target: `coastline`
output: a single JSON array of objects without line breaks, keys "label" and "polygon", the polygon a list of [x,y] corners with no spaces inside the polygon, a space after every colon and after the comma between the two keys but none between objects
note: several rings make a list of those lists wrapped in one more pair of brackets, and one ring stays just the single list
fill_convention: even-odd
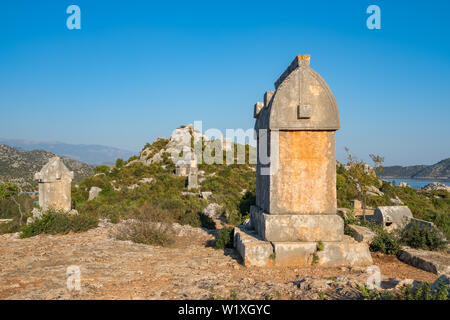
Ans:
[{"label": "coastline", "polygon": [[381,179],[400,179],[415,180],[420,181],[427,180],[439,182],[450,182],[450,177],[442,177],[438,178],[434,177],[422,177],[418,178],[414,177],[394,176],[377,176]]}]

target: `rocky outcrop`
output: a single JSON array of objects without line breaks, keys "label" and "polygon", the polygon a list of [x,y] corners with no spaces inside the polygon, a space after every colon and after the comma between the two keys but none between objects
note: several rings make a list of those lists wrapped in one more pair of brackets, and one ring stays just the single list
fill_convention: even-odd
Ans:
[{"label": "rocky outcrop", "polygon": [[[171,159],[176,163],[183,154],[190,159],[193,158],[188,154],[194,151],[193,146],[201,143],[204,145],[208,145],[214,143],[214,148],[219,148],[224,151],[232,150],[233,143],[229,139],[222,137],[215,140],[212,140],[198,130],[191,124],[176,129],[169,138],[159,138],[151,145],[146,146],[139,156],[139,158],[128,163],[128,165],[135,162],[141,162],[147,165],[162,162],[165,156]],[[198,150],[202,150],[201,146]]]},{"label": "rocky outcrop", "polygon": [[433,182],[431,183],[426,185],[421,189],[424,190],[431,191],[438,190],[442,190],[450,192],[450,186],[448,186],[444,184],[437,182]]}]

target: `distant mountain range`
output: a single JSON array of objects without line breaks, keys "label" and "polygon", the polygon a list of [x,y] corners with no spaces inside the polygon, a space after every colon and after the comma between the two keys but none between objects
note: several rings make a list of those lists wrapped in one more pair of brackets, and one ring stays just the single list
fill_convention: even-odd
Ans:
[{"label": "distant mountain range", "polygon": [[[9,146],[0,144],[0,181],[8,180],[21,186],[24,191],[34,191],[38,183],[34,181],[34,174],[39,171],[47,163],[49,159],[55,156],[55,154],[44,150],[22,151]],[[74,182],[80,181],[83,178],[94,174],[94,168],[93,166],[63,157],[61,157],[65,165],[72,171],[74,171]]]},{"label": "distant mountain range", "polygon": [[450,157],[432,165],[428,165],[402,166],[392,166],[384,167],[383,173],[378,174],[382,177],[389,178],[401,178],[418,179],[435,180],[439,180],[450,181]]},{"label": "distant mountain range", "polygon": [[92,165],[110,164],[114,164],[117,159],[120,158],[126,160],[134,154],[133,152],[113,147],[98,145],[79,145],[56,142],[44,142],[15,139],[4,139],[0,138],[0,144],[7,145],[14,148],[25,151],[38,150],[43,150],[51,152],[59,156],[70,158],[82,162]]}]

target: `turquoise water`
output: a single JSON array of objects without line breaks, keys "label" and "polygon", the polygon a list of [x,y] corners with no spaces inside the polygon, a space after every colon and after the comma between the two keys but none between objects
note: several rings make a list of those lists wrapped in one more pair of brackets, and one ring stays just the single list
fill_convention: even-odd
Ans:
[{"label": "turquoise water", "polygon": [[450,182],[446,181],[430,180],[411,179],[399,178],[383,178],[383,180],[390,182],[395,181],[397,186],[401,183],[399,182],[405,182],[412,187],[418,189],[422,188],[424,186],[433,182],[437,182],[450,186]]}]

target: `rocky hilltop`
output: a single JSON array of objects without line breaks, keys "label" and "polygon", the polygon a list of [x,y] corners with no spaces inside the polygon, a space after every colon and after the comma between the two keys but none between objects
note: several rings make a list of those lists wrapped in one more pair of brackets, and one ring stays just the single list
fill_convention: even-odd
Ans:
[{"label": "rocky hilltop", "polygon": [[383,173],[378,174],[382,177],[389,178],[399,178],[422,179],[441,180],[445,180],[450,181],[450,157],[432,165],[428,165],[402,166],[390,166],[384,167]]},{"label": "rocky hilltop", "polygon": [[[48,161],[51,158],[55,156],[55,154],[43,150],[21,151],[6,145],[0,145],[0,181],[9,180],[21,186],[24,191],[30,191],[34,190],[36,186],[36,182],[33,181],[34,173],[39,171]],[[62,158],[66,166],[72,171],[74,171],[75,181],[78,181],[93,174],[94,170],[92,166],[67,158]]]},{"label": "rocky hilltop", "polygon": [[164,155],[174,160],[172,155],[177,154],[181,155],[181,152],[190,152],[194,151],[194,144],[201,142],[203,147],[199,150],[204,150],[204,147],[216,142],[220,149],[226,151],[232,149],[232,142],[224,138],[213,141],[199,131],[195,129],[193,125],[190,124],[186,126],[183,125],[177,128],[169,138],[159,138],[152,144],[147,144],[140,153],[138,159],[135,159],[129,162],[128,165],[138,162],[148,165],[154,163],[158,163],[163,161]]}]

